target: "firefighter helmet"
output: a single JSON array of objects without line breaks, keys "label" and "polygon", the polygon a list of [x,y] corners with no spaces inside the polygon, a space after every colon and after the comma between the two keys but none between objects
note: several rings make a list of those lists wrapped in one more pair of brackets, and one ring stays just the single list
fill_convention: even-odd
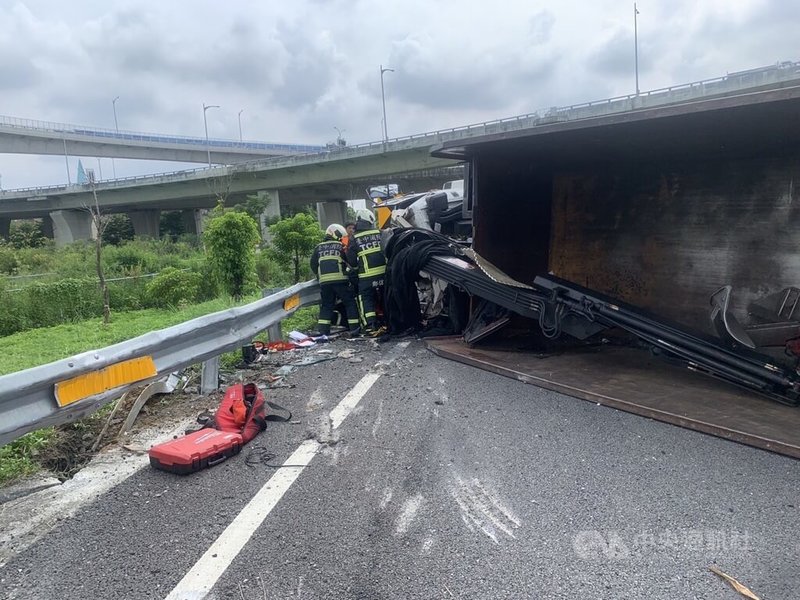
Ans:
[{"label": "firefighter helmet", "polygon": [[347,235],[347,231],[342,225],[338,224],[332,224],[327,227],[325,234],[329,236],[334,239],[340,240]]}]

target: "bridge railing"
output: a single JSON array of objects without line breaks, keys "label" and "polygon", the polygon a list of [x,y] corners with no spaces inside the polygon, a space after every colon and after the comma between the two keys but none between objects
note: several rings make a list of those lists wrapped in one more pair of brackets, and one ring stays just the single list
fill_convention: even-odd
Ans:
[{"label": "bridge railing", "polygon": [[[252,303],[204,316],[101,349],[89,351],[58,361],[0,377],[0,446],[12,441],[27,432],[49,426],[63,424],[87,416],[131,388],[162,377],[190,365],[203,362],[213,373],[213,383],[216,388],[216,371],[219,355],[239,348],[264,330],[270,330],[270,337],[278,336],[280,322],[301,307],[319,303],[319,286],[315,280],[296,285]],[[102,385],[96,390],[86,383],[87,397],[62,406],[57,401],[56,386],[93,374],[108,372],[134,359],[152,360],[156,371],[154,375],[107,389]]]}]

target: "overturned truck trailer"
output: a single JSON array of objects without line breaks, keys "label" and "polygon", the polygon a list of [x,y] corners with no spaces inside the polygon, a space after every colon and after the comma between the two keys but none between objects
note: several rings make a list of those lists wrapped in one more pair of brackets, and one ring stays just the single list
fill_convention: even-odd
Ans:
[{"label": "overturned truck trailer", "polygon": [[[515,310],[507,325],[477,344],[452,339],[430,341],[433,352],[585,399],[798,457],[800,453],[800,376],[797,371],[800,330],[800,195],[795,188],[800,181],[800,86],[789,87],[539,126],[527,130],[497,134],[434,148],[434,156],[463,160],[467,165],[466,205],[472,214],[474,253],[545,300],[540,311]],[[557,347],[543,343],[556,338],[574,340]],[[449,270],[457,263],[439,258],[440,269]],[[484,298],[501,289],[496,287],[475,296]],[[629,336],[628,343],[619,343],[618,331]]]}]

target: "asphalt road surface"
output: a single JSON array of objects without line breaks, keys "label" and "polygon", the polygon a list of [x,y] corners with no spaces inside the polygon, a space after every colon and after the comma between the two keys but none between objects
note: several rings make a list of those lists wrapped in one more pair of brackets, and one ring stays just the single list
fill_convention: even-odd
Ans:
[{"label": "asphalt road surface", "polygon": [[[0,597],[18,599],[154,599],[171,598],[250,599],[583,598],[739,598],[737,594],[707,568],[714,564],[765,599],[794,599],[800,595],[798,524],[800,462],[578,400],[434,356],[418,341],[405,347],[390,343],[378,351],[366,350],[361,363],[336,360],[301,368],[289,377],[297,388],[270,392],[270,399],[290,407],[302,424],[273,424],[236,458],[186,478],[144,468],[67,519],[0,569]],[[277,469],[265,465],[266,451],[278,455],[269,464],[298,464]]]}]

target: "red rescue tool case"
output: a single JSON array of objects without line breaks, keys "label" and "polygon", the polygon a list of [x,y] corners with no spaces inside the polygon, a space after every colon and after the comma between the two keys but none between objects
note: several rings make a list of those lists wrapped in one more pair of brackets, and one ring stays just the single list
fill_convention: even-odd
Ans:
[{"label": "red rescue tool case", "polygon": [[239,453],[242,446],[242,436],[237,433],[219,431],[214,429],[206,428],[192,433],[180,438],[162,443],[152,447],[149,452],[150,464],[155,468],[179,474],[189,474],[220,463],[229,457]]}]

